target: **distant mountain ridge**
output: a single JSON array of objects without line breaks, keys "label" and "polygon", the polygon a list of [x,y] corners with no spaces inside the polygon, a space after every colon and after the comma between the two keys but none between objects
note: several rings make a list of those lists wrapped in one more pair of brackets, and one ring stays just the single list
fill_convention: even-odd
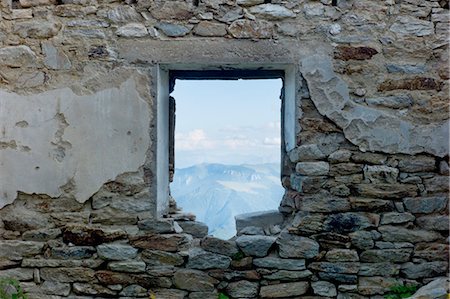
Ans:
[{"label": "distant mountain ridge", "polygon": [[174,179],[171,185],[171,192],[177,203],[186,212],[192,212],[197,216],[197,220],[206,223],[210,229],[209,233],[217,237],[227,239],[235,235],[235,224],[234,215],[245,213],[277,209],[282,198],[285,189],[281,186],[279,164],[240,165],[202,164],[180,169],[176,169]]}]

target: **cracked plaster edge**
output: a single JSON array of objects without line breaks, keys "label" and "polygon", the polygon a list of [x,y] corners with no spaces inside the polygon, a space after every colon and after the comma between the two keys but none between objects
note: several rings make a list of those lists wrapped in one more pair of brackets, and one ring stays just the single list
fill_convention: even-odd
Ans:
[{"label": "cracked plaster edge", "polygon": [[[439,123],[424,125],[415,124],[405,119],[382,110],[376,109],[351,102],[347,83],[334,72],[332,61],[328,55],[312,54],[304,57],[300,60],[301,72],[306,81],[313,102],[320,114],[327,117],[343,130],[345,138],[358,147],[362,152],[371,151],[377,151],[389,154],[407,154],[412,155],[422,153],[426,153],[441,157],[448,155],[449,151],[449,145],[448,138],[449,134],[450,120]],[[388,125],[389,121],[402,132],[397,136]]]}]

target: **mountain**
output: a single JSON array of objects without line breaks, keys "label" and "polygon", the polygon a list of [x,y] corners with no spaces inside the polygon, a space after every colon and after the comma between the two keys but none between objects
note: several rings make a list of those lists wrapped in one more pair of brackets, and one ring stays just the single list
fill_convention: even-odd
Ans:
[{"label": "mountain", "polygon": [[197,216],[197,220],[206,223],[209,228],[209,234],[227,240],[236,234],[234,216],[238,214],[277,209],[284,193],[280,180],[279,164],[239,165],[205,164],[202,164],[175,170],[174,180],[171,184],[171,192],[177,203],[186,212],[192,212]]}]

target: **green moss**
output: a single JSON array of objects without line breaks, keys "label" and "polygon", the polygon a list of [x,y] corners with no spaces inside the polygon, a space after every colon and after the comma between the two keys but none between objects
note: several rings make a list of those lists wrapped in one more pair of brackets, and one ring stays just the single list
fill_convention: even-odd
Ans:
[{"label": "green moss", "polygon": [[385,299],[395,299],[408,298],[412,296],[416,291],[418,286],[414,285],[405,286],[403,285],[395,285],[397,286],[392,286],[389,293],[385,295]]},{"label": "green moss", "polygon": [[[14,279],[10,278],[0,278],[0,299],[26,299],[28,298],[24,291],[22,289],[18,281]],[[13,292],[10,291],[13,290]]]},{"label": "green moss", "polygon": [[221,292],[221,293],[218,294],[218,299],[229,299],[229,297],[225,294]]}]

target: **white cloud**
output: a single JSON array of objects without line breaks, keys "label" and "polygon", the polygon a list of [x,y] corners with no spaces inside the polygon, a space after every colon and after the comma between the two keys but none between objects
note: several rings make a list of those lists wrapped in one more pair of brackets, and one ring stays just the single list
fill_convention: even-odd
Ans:
[{"label": "white cloud", "polygon": [[265,137],[263,143],[266,145],[273,145],[280,146],[281,144],[281,138],[277,137],[269,138],[271,137]]}]

